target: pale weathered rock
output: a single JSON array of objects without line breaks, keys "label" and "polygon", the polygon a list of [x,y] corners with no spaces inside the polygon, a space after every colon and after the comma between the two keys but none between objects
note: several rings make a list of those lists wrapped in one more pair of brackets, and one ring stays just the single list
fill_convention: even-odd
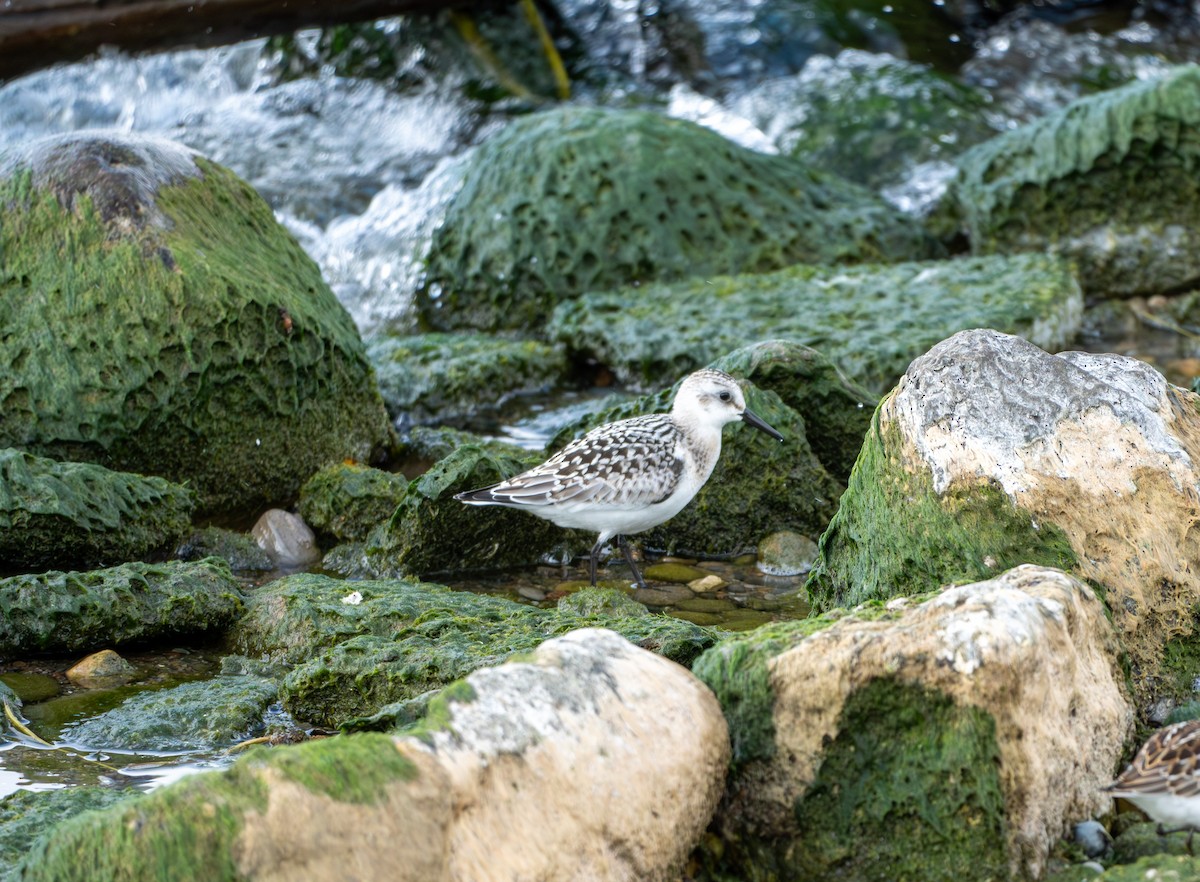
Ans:
[{"label": "pale weathered rock", "polygon": [[1157,687],[1165,644],[1192,632],[1192,611],[1200,601],[1200,575],[1193,562],[1200,559],[1200,409],[1200,397],[1171,385],[1154,368],[1132,358],[1074,352],[1050,355],[1018,337],[977,329],[954,335],[914,361],[893,394],[882,404],[838,513],[823,540],[811,587],[819,607],[828,608],[988,577],[1021,561],[1055,565],[1103,585],[1117,631],[1132,656],[1138,693],[1144,698]]},{"label": "pale weathered rock", "polygon": [[236,877],[259,881],[356,879],[362,882],[485,882],[522,879],[561,882],[677,880],[685,858],[701,836],[719,800],[729,757],[728,729],[715,698],[687,669],[635,646],[607,629],[582,629],[543,643],[527,660],[477,671],[433,700],[423,727],[405,738],[374,733],[336,737],[249,755],[224,772],[196,775],[111,811],[72,818],[28,853],[22,868],[25,880],[77,879],[79,866],[94,871],[94,878],[201,880]]},{"label": "pale weathered rock", "polygon": [[66,675],[69,681],[75,685],[86,689],[112,687],[130,682],[137,674],[136,667],[112,650],[106,649],[87,656],[66,671]]},{"label": "pale weathered rock", "polygon": [[[1040,876],[1051,848],[1078,820],[1106,812],[1109,800],[1100,792],[1117,766],[1134,718],[1117,659],[1120,650],[1102,604],[1089,586],[1057,570],[1023,565],[989,581],[947,589],[923,603],[867,608],[819,627],[808,621],[723,642],[700,658],[694,668],[721,696],[741,762],[722,821],[732,841],[760,836],[779,857],[781,879],[810,878],[825,845],[805,819],[822,790],[860,791],[859,802],[841,802],[832,837],[851,837],[844,845],[877,861],[889,847],[898,863],[916,853],[926,879],[942,879],[1007,875],[1003,865],[984,867],[985,850],[1019,878]],[[985,724],[954,731],[939,727],[916,741],[878,736],[883,727],[902,721],[898,732],[920,731],[929,694],[975,714]],[[847,712],[859,694],[883,684],[882,694],[906,696],[888,716]],[[844,741],[856,772],[834,781],[825,780],[834,749]],[[970,757],[976,743],[984,760],[956,768],[953,780],[936,766],[948,752]],[[846,826],[859,816],[867,818],[866,840],[858,843]],[[774,727],[770,743],[751,743],[767,724]],[[991,803],[984,793],[991,775],[1001,798]],[[942,803],[942,792],[958,789],[957,802]],[[940,851],[943,843],[961,842],[961,852]],[[920,837],[927,830],[934,849],[926,853]],[[769,721],[749,711],[765,704]],[[745,686],[758,681],[764,686],[758,696]]]},{"label": "pale weathered rock", "polygon": [[281,569],[301,569],[317,562],[322,557],[312,531],[300,516],[280,509],[270,509],[261,516],[251,529],[251,533],[259,545]]}]

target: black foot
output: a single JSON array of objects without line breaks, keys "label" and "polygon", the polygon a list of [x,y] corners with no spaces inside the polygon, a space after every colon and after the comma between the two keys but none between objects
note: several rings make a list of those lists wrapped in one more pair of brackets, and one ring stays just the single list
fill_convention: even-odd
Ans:
[{"label": "black foot", "polygon": [[618,534],[617,539],[618,545],[622,552],[625,559],[631,568],[635,581],[639,588],[646,589],[647,585],[642,576],[634,560],[631,549],[624,536]]}]

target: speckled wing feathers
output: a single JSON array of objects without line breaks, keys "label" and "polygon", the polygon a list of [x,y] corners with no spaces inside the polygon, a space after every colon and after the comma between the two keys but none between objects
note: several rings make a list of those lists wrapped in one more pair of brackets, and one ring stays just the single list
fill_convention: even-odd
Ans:
[{"label": "speckled wing feathers", "polygon": [[1187,797],[1200,795],[1200,720],[1194,720],[1160,729],[1151,736],[1130,765],[1107,790],[1116,795],[1127,794],[1168,794],[1174,796]]},{"label": "speckled wing feathers", "polygon": [[494,486],[463,496],[471,500],[523,505],[586,503],[592,506],[641,507],[660,502],[672,494],[684,470],[684,460],[678,455],[682,434],[668,414],[654,414],[620,421],[597,428],[576,440],[543,464]]}]

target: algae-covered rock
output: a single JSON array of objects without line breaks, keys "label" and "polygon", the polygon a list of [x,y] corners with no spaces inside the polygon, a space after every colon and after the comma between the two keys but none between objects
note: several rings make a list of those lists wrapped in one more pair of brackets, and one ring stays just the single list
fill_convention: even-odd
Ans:
[{"label": "algae-covered rock", "polygon": [[83,812],[105,808],[140,795],[138,789],[89,786],[72,786],[61,789],[44,791],[18,790],[0,799],[0,881],[15,882],[19,877],[17,865],[21,858],[30,851],[35,842],[42,841],[51,836],[55,825]]},{"label": "algae-covered rock", "polygon": [[188,489],[163,479],[112,471],[93,464],[56,462],[8,447],[0,451],[0,571],[32,570],[70,566],[83,568],[132,561],[172,549],[189,527],[195,499]]},{"label": "algae-covered rock", "polygon": [[210,680],[186,683],[167,689],[141,692],[127,699],[117,707],[63,728],[61,739],[84,747],[137,751],[177,751],[226,747],[252,736],[261,727],[264,713],[277,694],[277,686],[271,681],[249,676],[219,676]]},{"label": "algae-covered rock", "polygon": [[[720,796],[728,755],[727,731],[713,696],[684,668],[637,649],[611,633],[589,629],[548,643],[523,662],[479,672],[433,704],[420,734],[403,737],[369,733],[322,739],[295,746],[253,751],[222,772],[189,776],[128,804],[71,818],[29,849],[19,868],[24,881],[78,880],[84,866],[90,878],[134,882],[353,878],[362,882],[449,882],[453,879],[512,879],[671,880],[702,833]],[[538,835],[525,839],[520,848],[500,848],[516,818],[536,822]]]},{"label": "algae-covered rock", "polygon": [[1047,882],[1151,882],[1188,882],[1200,878],[1200,858],[1187,853],[1185,845],[1187,833],[1179,833],[1166,838],[1172,841],[1172,854],[1162,853],[1144,857],[1130,863],[1109,866],[1100,872],[1087,868],[1075,868],[1047,877]]},{"label": "algae-covered rock", "polygon": [[452,334],[431,333],[407,337],[377,336],[368,342],[367,353],[376,370],[382,395],[391,416],[417,422],[446,419],[495,407],[508,396],[545,389],[558,383],[567,372],[566,356],[560,349],[532,340],[508,340],[481,334]]},{"label": "algae-covered rock", "polygon": [[136,136],[92,133],[45,138],[0,156],[0,326],[7,330],[0,344],[0,443],[58,459],[96,462],[111,468],[163,476],[194,488],[204,513],[287,502],[307,475],[328,462],[348,458],[367,461],[387,440],[390,427],[356,328],[311,261],[250,185],[178,144]]},{"label": "algae-covered rock", "polygon": [[236,650],[250,656],[268,655],[300,664],[285,680],[282,694],[287,708],[298,717],[323,724],[340,724],[354,717],[367,716],[388,704],[414,698],[489,664],[494,664],[568,631],[604,624],[637,644],[686,665],[716,639],[701,628],[655,615],[612,617],[608,611],[576,613],[541,609],[490,596],[453,591],[442,586],[398,580],[347,583],[321,576],[304,574],[287,577],[261,589],[247,603],[247,613],[231,634]]},{"label": "algae-covered rock", "polygon": [[200,560],[209,557],[218,557],[226,561],[234,572],[261,572],[275,569],[275,563],[251,535],[209,525],[198,530],[185,539],[176,550],[176,558],[189,561]]},{"label": "algae-covered rock", "polygon": [[946,164],[963,150],[997,133],[986,116],[990,96],[981,89],[966,86],[927,67],[887,54],[877,54],[851,49],[830,57],[819,55],[810,58],[798,75],[768,80],[734,103],[734,110],[754,122],[780,149],[813,165],[877,190],[902,183],[919,165],[937,163]]},{"label": "algae-covered rock", "polygon": [[753,152],[697,125],[644,111],[572,107],[538,113],[516,121],[481,145],[463,167],[461,187],[449,203],[429,249],[417,302],[423,319],[435,329],[536,329],[553,304],[581,293],[637,282],[709,276],[716,273],[761,272],[797,263],[891,262],[935,256],[931,240],[917,226],[863,188],[789,158]]},{"label": "algae-covered rock", "polygon": [[1102,813],[1110,801],[1100,788],[1109,782],[1132,730],[1133,712],[1124,691],[1119,645],[1103,604],[1089,586],[1057,570],[1023,565],[989,581],[951,588],[926,600],[877,605],[803,621],[775,623],[721,642],[698,659],[692,668],[716,693],[730,724],[734,771],[716,828],[727,848],[712,858],[732,878],[793,880],[837,877],[870,880],[920,879],[938,882],[966,879],[1039,878],[1067,823]]},{"label": "algae-covered rock", "polygon": [[807,585],[815,605],[826,609],[987,577],[1017,563],[1034,562],[1065,568],[1103,587],[1117,627],[1131,656],[1139,699],[1159,687],[1168,643],[1194,634],[1193,611],[1200,602],[1200,580],[1189,562],[1200,556],[1200,538],[1188,526],[1196,519],[1200,453],[1200,397],[1171,385],[1151,367],[1133,358],[1072,352],[1050,355],[1019,338],[983,330],[959,333],[915,360],[895,391],[880,406],[838,512],[820,543],[820,556]]},{"label": "algae-covered rock", "polygon": [[298,505],[299,512],[309,526],[321,536],[328,536],[342,542],[362,541],[374,527],[391,516],[406,495],[409,482],[401,475],[352,463],[339,463],[322,469],[312,476],[301,489]]},{"label": "algae-covered rock", "polygon": [[1190,65],[1172,69],[1168,74],[1081,99],[1063,109],[976,146],[958,159],[959,175],[948,194],[976,254],[1049,251],[1068,257],[1077,265],[1083,287],[1091,295],[1124,295],[1165,291],[1193,282],[1200,272],[1200,69]]},{"label": "algae-covered rock", "polygon": [[723,353],[762,339],[783,339],[815,347],[856,381],[877,393],[890,389],[912,359],[954,332],[985,326],[1020,335],[1047,349],[1063,348],[1079,328],[1083,305],[1079,287],[1067,262],[1039,255],[1028,255],[838,268],[796,266],[770,273],[715,277],[588,294],[559,306],[552,316],[549,333],[577,353],[590,356],[610,367],[622,382],[637,387],[655,386],[702,366]]},{"label": "algae-covered rock", "polygon": [[569,558],[571,549],[586,546],[573,532],[526,513],[496,506],[480,507],[467,505],[453,498],[456,493],[481,488],[517,474],[541,461],[542,456],[507,443],[479,441],[462,443],[411,483],[407,493],[389,520],[372,532],[366,543],[366,562],[376,575],[423,575],[448,571],[533,565],[550,556]]},{"label": "algae-covered rock", "polygon": [[51,572],[0,579],[0,656],[57,651],[79,652],[136,641],[146,642],[220,631],[242,611],[242,598],[238,583],[223,560],[209,559],[197,562],[131,563],[105,569],[83,572]]}]

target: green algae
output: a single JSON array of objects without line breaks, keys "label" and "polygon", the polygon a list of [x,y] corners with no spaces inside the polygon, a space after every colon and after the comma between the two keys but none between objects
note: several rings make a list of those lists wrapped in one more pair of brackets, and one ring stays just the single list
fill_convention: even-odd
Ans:
[{"label": "green algae", "polygon": [[941,585],[969,583],[991,578],[1021,563],[1031,563],[1071,571],[1078,560],[1065,533],[1053,524],[1035,522],[1029,514],[1015,507],[999,487],[987,482],[970,485],[956,485],[940,496],[934,491],[932,477],[925,471],[908,472],[899,461],[900,433],[881,434],[878,409],[838,510],[819,542],[819,555],[805,586],[816,611],[924,592]]},{"label": "green algae", "polygon": [[947,695],[882,678],[864,686],[848,697],[839,722],[839,734],[828,747],[814,782],[795,807],[795,822],[802,834],[789,842],[783,856],[788,878],[851,878],[868,882],[957,882],[962,879],[1005,879],[1009,877],[1004,798],[993,718],[981,708],[957,705]]},{"label": "green algae", "polygon": [[298,509],[307,524],[321,537],[331,537],[340,542],[363,541],[373,528],[393,515],[408,491],[408,481],[401,475],[351,463],[340,463],[321,469],[301,487]]},{"label": "green algae", "polygon": [[606,627],[638,645],[686,665],[716,640],[711,633],[695,625],[652,614],[613,616],[607,605],[593,611],[585,604],[585,615],[561,610],[544,610],[495,598],[454,595],[445,597],[445,606],[430,608],[387,636],[365,635],[344,640],[294,668],[282,682],[281,697],[285,707],[296,717],[327,726],[342,726],[352,719],[373,715],[385,706],[411,700],[463,677],[480,668],[494,666],[529,653],[546,640],[586,627]]},{"label": "green algae", "polygon": [[172,549],[190,527],[190,516],[194,506],[193,494],[186,488],[158,478],[113,471],[92,464],[55,462],[13,448],[0,450],[0,556],[4,569],[34,570],[67,566],[84,568],[140,559]]},{"label": "green algae", "polygon": [[1087,293],[1124,296],[1170,290],[1191,282],[1200,272],[1196,235],[1200,155],[1196,134],[1200,121],[1200,67],[1189,65],[1171,69],[1165,75],[1080,99],[1058,111],[972,148],[957,159],[959,175],[946,196],[957,212],[975,253],[1057,250],[1073,259]]},{"label": "green algae", "polygon": [[460,189],[450,202],[425,258],[425,279],[416,297],[422,320],[434,329],[538,329],[547,313],[558,301],[589,291],[656,279],[675,279],[735,272],[762,272],[797,263],[885,262],[933,257],[935,245],[918,227],[868,191],[788,157],[766,155],[739,146],[698,125],[649,112],[577,107],[540,112],[517,120],[482,144],[464,164]]},{"label": "green algae", "polygon": [[276,569],[276,565],[253,537],[248,534],[213,526],[206,526],[190,534],[176,549],[176,559],[188,561],[199,560],[209,557],[218,557],[225,561],[234,572],[263,572]]},{"label": "green algae", "polygon": [[240,586],[224,561],[209,559],[197,562],[133,563],[87,572],[51,572],[0,579],[0,656],[57,651],[88,651],[137,641],[146,642],[221,631],[243,610]]},{"label": "green algae", "polygon": [[376,805],[384,799],[395,781],[414,781],[419,774],[416,765],[396,749],[395,738],[381,733],[363,733],[306,743],[266,754],[261,762],[287,780],[297,783],[314,793],[322,794],[340,802],[364,805]]},{"label": "green algae", "polygon": [[508,396],[545,389],[556,385],[567,372],[566,356],[561,350],[533,340],[509,340],[481,334],[452,334],[431,333],[406,337],[378,336],[367,343],[367,354],[376,371],[381,392],[389,411],[394,417],[402,414],[415,421],[444,420],[455,415],[468,414],[495,407]]},{"label": "green algae", "polygon": [[43,841],[54,834],[52,826],[81,813],[104,808],[139,795],[137,790],[87,786],[37,792],[19,789],[0,800],[0,881],[13,882],[18,878],[17,863],[39,840]]},{"label": "green algae", "polygon": [[[63,460],[90,461],[115,469],[164,476],[194,488],[204,514],[288,501],[304,477],[326,463],[348,457],[366,460],[388,439],[389,425],[356,329],[312,262],[252,188],[227,170],[184,153],[190,172],[122,201],[119,195],[95,205],[85,170],[57,187],[76,188],[64,194],[34,185],[35,174],[19,168],[0,182],[0,328],[7,330],[0,338],[0,444]],[[158,169],[107,165],[105,186],[124,175],[135,180]]]},{"label": "green algae", "polygon": [[1065,346],[1077,330],[1083,310],[1080,290],[1067,261],[1043,255],[1020,255],[838,268],[793,265],[775,272],[719,276],[586,294],[556,307],[547,330],[551,339],[566,344],[577,358],[590,357],[609,367],[620,381],[635,388],[660,385],[662,379],[682,376],[739,347],[762,340],[783,340],[812,346],[838,365],[848,377],[877,395],[892,387],[913,359],[961,329],[987,327],[1019,335],[1052,352]]},{"label": "green algae", "polygon": [[602,618],[642,617],[650,615],[646,607],[630,597],[621,589],[599,587],[595,588],[590,587],[572,593],[560,599],[556,606],[557,611],[562,614],[585,617]]}]

